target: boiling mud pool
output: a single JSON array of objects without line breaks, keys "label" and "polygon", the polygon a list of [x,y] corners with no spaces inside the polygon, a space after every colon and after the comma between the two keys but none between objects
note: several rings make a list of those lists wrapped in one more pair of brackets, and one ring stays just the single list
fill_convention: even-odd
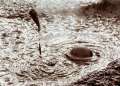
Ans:
[{"label": "boiling mud pool", "polygon": [[[5,68],[9,69],[10,73],[10,77],[13,76],[17,78],[13,78],[18,81],[22,79],[18,77],[19,74],[23,74],[24,78],[22,78],[23,81],[28,80],[32,81],[33,79],[36,80],[54,80],[63,81],[65,82],[61,84],[65,84],[70,83],[79,79],[83,76],[87,74],[96,70],[98,71],[104,68],[111,62],[119,57],[120,47],[119,49],[120,43],[119,41],[120,37],[120,31],[119,26],[120,28],[120,22],[115,20],[117,19],[111,17],[109,18],[103,16],[93,17],[92,15],[88,17],[84,17],[78,16],[75,15],[70,13],[71,14],[64,15],[64,13],[60,14],[53,14],[51,17],[51,12],[50,10],[56,6],[57,6],[55,1],[54,3],[54,7],[53,4],[50,9],[46,12],[46,8],[43,7],[48,5],[43,5],[42,10],[42,11],[47,13],[49,17],[50,18],[41,18],[39,19],[41,24],[41,30],[39,34],[35,29],[35,26],[30,22],[18,20],[17,19],[11,20],[4,19],[4,18],[0,20],[1,24],[1,28],[0,26],[1,32],[1,36],[4,32],[10,36],[6,38],[1,38],[1,43],[2,49],[0,52],[1,57],[10,57],[11,60],[6,60],[1,58],[2,63],[1,64],[1,69],[4,65]],[[88,64],[84,64],[81,62],[77,62],[77,63],[68,59],[65,54],[69,52],[70,48],[71,49],[75,47],[86,47],[92,50],[93,54],[92,60],[86,63]],[[39,55],[37,48],[38,48],[38,43],[40,42],[41,43],[42,51],[42,58],[38,59]],[[17,47],[15,43],[19,41],[23,43],[18,46]],[[61,7],[65,7],[64,4],[60,4]],[[76,6],[76,1],[75,4],[72,9]],[[59,9],[59,7],[54,10]],[[61,8],[62,10],[65,8]],[[69,9],[69,4],[68,7]],[[15,74],[17,73],[18,75]]]}]

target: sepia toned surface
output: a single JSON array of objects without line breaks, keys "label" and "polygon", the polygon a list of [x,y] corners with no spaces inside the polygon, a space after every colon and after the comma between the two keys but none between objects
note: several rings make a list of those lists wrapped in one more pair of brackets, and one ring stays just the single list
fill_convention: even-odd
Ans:
[{"label": "sepia toned surface", "polygon": [[[69,85],[88,75],[94,71],[100,71],[105,68],[106,68],[108,64],[115,60],[119,58],[120,47],[120,31],[119,10],[119,6],[110,4],[103,9],[102,9],[97,5],[92,5],[85,7],[80,7],[80,10],[76,10],[77,14],[72,11],[64,14],[64,12],[50,15],[49,11],[45,12],[43,9],[39,12],[37,5],[36,7],[36,2],[31,2],[26,0],[26,2],[22,3],[17,2],[17,3],[12,2],[6,3],[2,3],[0,7],[0,84],[3,86],[33,86],[31,85],[41,86],[45,84],[52,84],[60,86]],[[70,51],[73,47],[85,47],[90,49],[94,53],[90,61],[84,64],[83,62],[75,62],[66,58],[66,53]],[[41,31],[38,33],[36,24],[34,22],[28,14],[28,13],[31,8],[36,8],[38,13],[41,27]],[[39,44],[40,42],[42,52],[40,57],[39,50]],[[61,6],[64,7],[64,5]],[[110,69],[105,69],[108,70]]]}]

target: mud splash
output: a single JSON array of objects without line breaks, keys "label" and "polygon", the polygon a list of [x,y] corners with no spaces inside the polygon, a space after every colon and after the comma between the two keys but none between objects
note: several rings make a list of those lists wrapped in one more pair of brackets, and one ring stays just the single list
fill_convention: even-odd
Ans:
[{"label": "mud splash", "polygon": [[[14,19],[10,19],[2,18],[0,20],[1,24],[0,25],[0,33],[1,37],[0,41],[1,49],[0,54],[1,58],[0,59],[1,63],[0,64],[1,69],[0,71],[2,84],[7,84],[8,86],[8,82],[13,85],[27,85],[34,84],[39,85],[39,83],[36,83],[42,81],[46,83],[48,81],[54,81],[57,85],[57,82],[64,82],[59,85],[67,85],[96,70],[98,71],[104,68],[111,62],[114,60],[119,58],[120,47],[120,43],[119,41],[120,37],[119,32],[120,34],[119,26],[120,28],[120,21],[111,13],[110,17],[102,16],[97,14],[93,15],[85,16],[84,17],[73,15],[75,14],[65,15],[58,15],[60,14],[50,16],[48,13],[48,17],[43,17],[39,19],[41,24],[41,32],[37,33],[35,24],[31,21],[22,20],[18,18]],[[81,64],[81,62],[76,63],[66,58],[65,53],[69,51],[71,48],[78,47],[86,47],[93,51],[93,58],[92,56],[93,61],[88,62],[88,64]],[[39,42],[41,43],[42,51],[42,58],[40,58],[38,48]],[[89,10],[96,10],[92,8]],[[89,14],[89,11],[86,12]]]}]

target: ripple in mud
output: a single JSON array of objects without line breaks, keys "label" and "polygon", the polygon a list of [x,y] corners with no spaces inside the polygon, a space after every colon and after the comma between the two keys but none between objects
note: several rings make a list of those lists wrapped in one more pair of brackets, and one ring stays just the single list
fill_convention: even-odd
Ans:
[{"label": "ripple in mud", "polygon": [[[107,18],[103,19],[90,17],[89,19],[78,19],[78,17],[74,16],[66,16],[64,17],[59,15],[55,15],[52,22],[49,22],[43,19],[41,19],[41,32],[39,35],[36,31],[31,24],[31,23],[26,22],[16,21],[9,24],[11,21],[6,20],[2,20],[0,21],[5,23],[1,23],[0,28],[1,32],[5,32],[10,33],[8,38],[6,37],[7,40],[0,40],[1,41],[1,45],[6,49],[2,50],[1,48],[0,54],[3,58],[9,55],[10,61],[5,61],[0,64],[6,68],[15,76],[18,80],[19,81],[30,81],[47,79],[48,80],[71,80],[68,82],[71,82],[81,78],[83,76],[95,70],[99,70],[106,67],[108,63],[118,58],[119,58],[119,54],[120,50],[119,45],[120,45],[119,40],[119,34],[116,35],[115,33],[119,33],[119,24],[118,26],[115,24],[111,23],[112,19],[108,21]],[[92,61],[90,61],[88,65],[78,65],[75,63],[65,58],[64,54],[68,51],[75,47],[86,47],[92,51],[93,52]],[[39,40],[39,38],[41,43],[42,49],[42,58],[39,58],[37,48]],[[20,34],[13,32],[13,27],[17,27],[17,25],[18,25],[22,33]],[[15,40],[18,40],[15,38],[19,38],[19,40],[25,42],[19,47],[20,48],[16,47],[16,41],[18,46],[19,43]],[[11,44],[5,44],[8,46],[3,46],[2,42],[7,42]],[[14,47],[19,51],[14,53],[11,51],[15,48]],[[16,25],[14,25],[14,23],[16,24],[16,22],[21,22]],[[77,32],[76,29],[80,29]],[[9,32],[11,29],[12,28],[11,32]],[[18,56],[19,58],[15,57]],[[2,57],[1,60],[3,60]],[[4,28],[2,27],[5,26]]]},{"label": "ripple in mud", "polygon": [[[58,78],[63,77],[68,77],[75,76],[70,79],[77,79],[78,76],[81,77],[95,70],[99,70],[106,67],[108,63],[118,58],[120,49],[116,46],[119,46],[119,42],[117,37],[116,36],[112,36],[112,33],[110,33],[111,29],[110,28],[106,28],[106,24],[112,22],[106,20],[106,22],[108,23],[102,23],[105,22],[105,21],[98,18],[98,20],[94,18],[93,19],[91,18],[86,21],[82,22],[77,22],[75,17],[71,17],[71,16],[64,18],[55,16],[55,20],[51,23],[52,22],[47,23],[46,24],[44,20],[41,24],[42,27],[42,25],[46,26],[42,31],[46,30],[47,32],[47,33],[45,32],[41,34],[41,42],[44,47],[43,46],[43,51],[45,51],[43,54],[43,58],[49,60],[49,57],[55,57],[58,61],[55,68],[56,70],[52,76],[51,74],[51,79],[54,75],[54,79],[58,77]],[[71,49],[78,46],[81,47],[86,47],[93,51],[93,54],[92,61],[88,63],[90,64],[84,65],[77,65],[65,58],[64,54]],[[76,27],[80,29],[78,32],[75,31]],[[66,65],[66,64],[68,64],[70,65]],[[62,68],[60,67],[61,65],[62,67]],[[82,21],[81,19],[80,21]],[[80,63],[79,61],[78,63]],[[63,64],[64,62],[65,64]],[[60,71],[62,72],[59,72]]]}]

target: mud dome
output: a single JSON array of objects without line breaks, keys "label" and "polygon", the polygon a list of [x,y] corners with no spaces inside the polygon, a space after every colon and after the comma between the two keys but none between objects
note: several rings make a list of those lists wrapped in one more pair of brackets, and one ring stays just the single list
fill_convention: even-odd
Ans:
[{"label": "mud dome", "polygon": [[[110,13],[108,17],[99,15],[94,13],[95,12],[93,8],[87,11],[88,15],[92,9],[94,15],[81,16],[77,16],[73,14],[67,15],[59,15],[61,14],[52,15],[47,12],[47,17],[40,17],[41,30],[39,34],[37,31],[37,27],[32,20],[31,21],[27,14],[27,11],[31,8],[31,4],[27,5],[28,6],[24,5],[17,5],[20,3],[13,3],[15,4],[4,6],[4,8],[2,4],[0,11],[2,14],[1,13],[0,24],[0,84],[3,86],[3,85],[20,86],[41,85],[49,83],[49,84],[60,85],[60,86],[64,85],[68,85],[73,82],[74,82],[88,74],[94,71],[99,71],[104,68],[111,62],[119,58],[120,47],[120,43],[119,41],[120,37],[119,32],[120,34],[119,26],[120,28],[120,21]],[[93,51],[93,55],[92,60],[86,64],[81,64],[81,62],[77,62],[77,63],[66,58],[65,53],[66,53],[71,49],[75,47],[86,47]],[[39,54],[38,47],[39,42],[41,43],[42,51],[42,59]],[[22,18],[18,16],[16,16],[16,14],[20,15],[21,11],[18,10],[20,9],[24,10],[22,12],[24,13]],[[28,18],[27,20],[29,21],[25,21],[27,16]],[[11,15],[16,17],[8,17],[11,16]],[[32,5],[34,4],[33,2]]]}]

